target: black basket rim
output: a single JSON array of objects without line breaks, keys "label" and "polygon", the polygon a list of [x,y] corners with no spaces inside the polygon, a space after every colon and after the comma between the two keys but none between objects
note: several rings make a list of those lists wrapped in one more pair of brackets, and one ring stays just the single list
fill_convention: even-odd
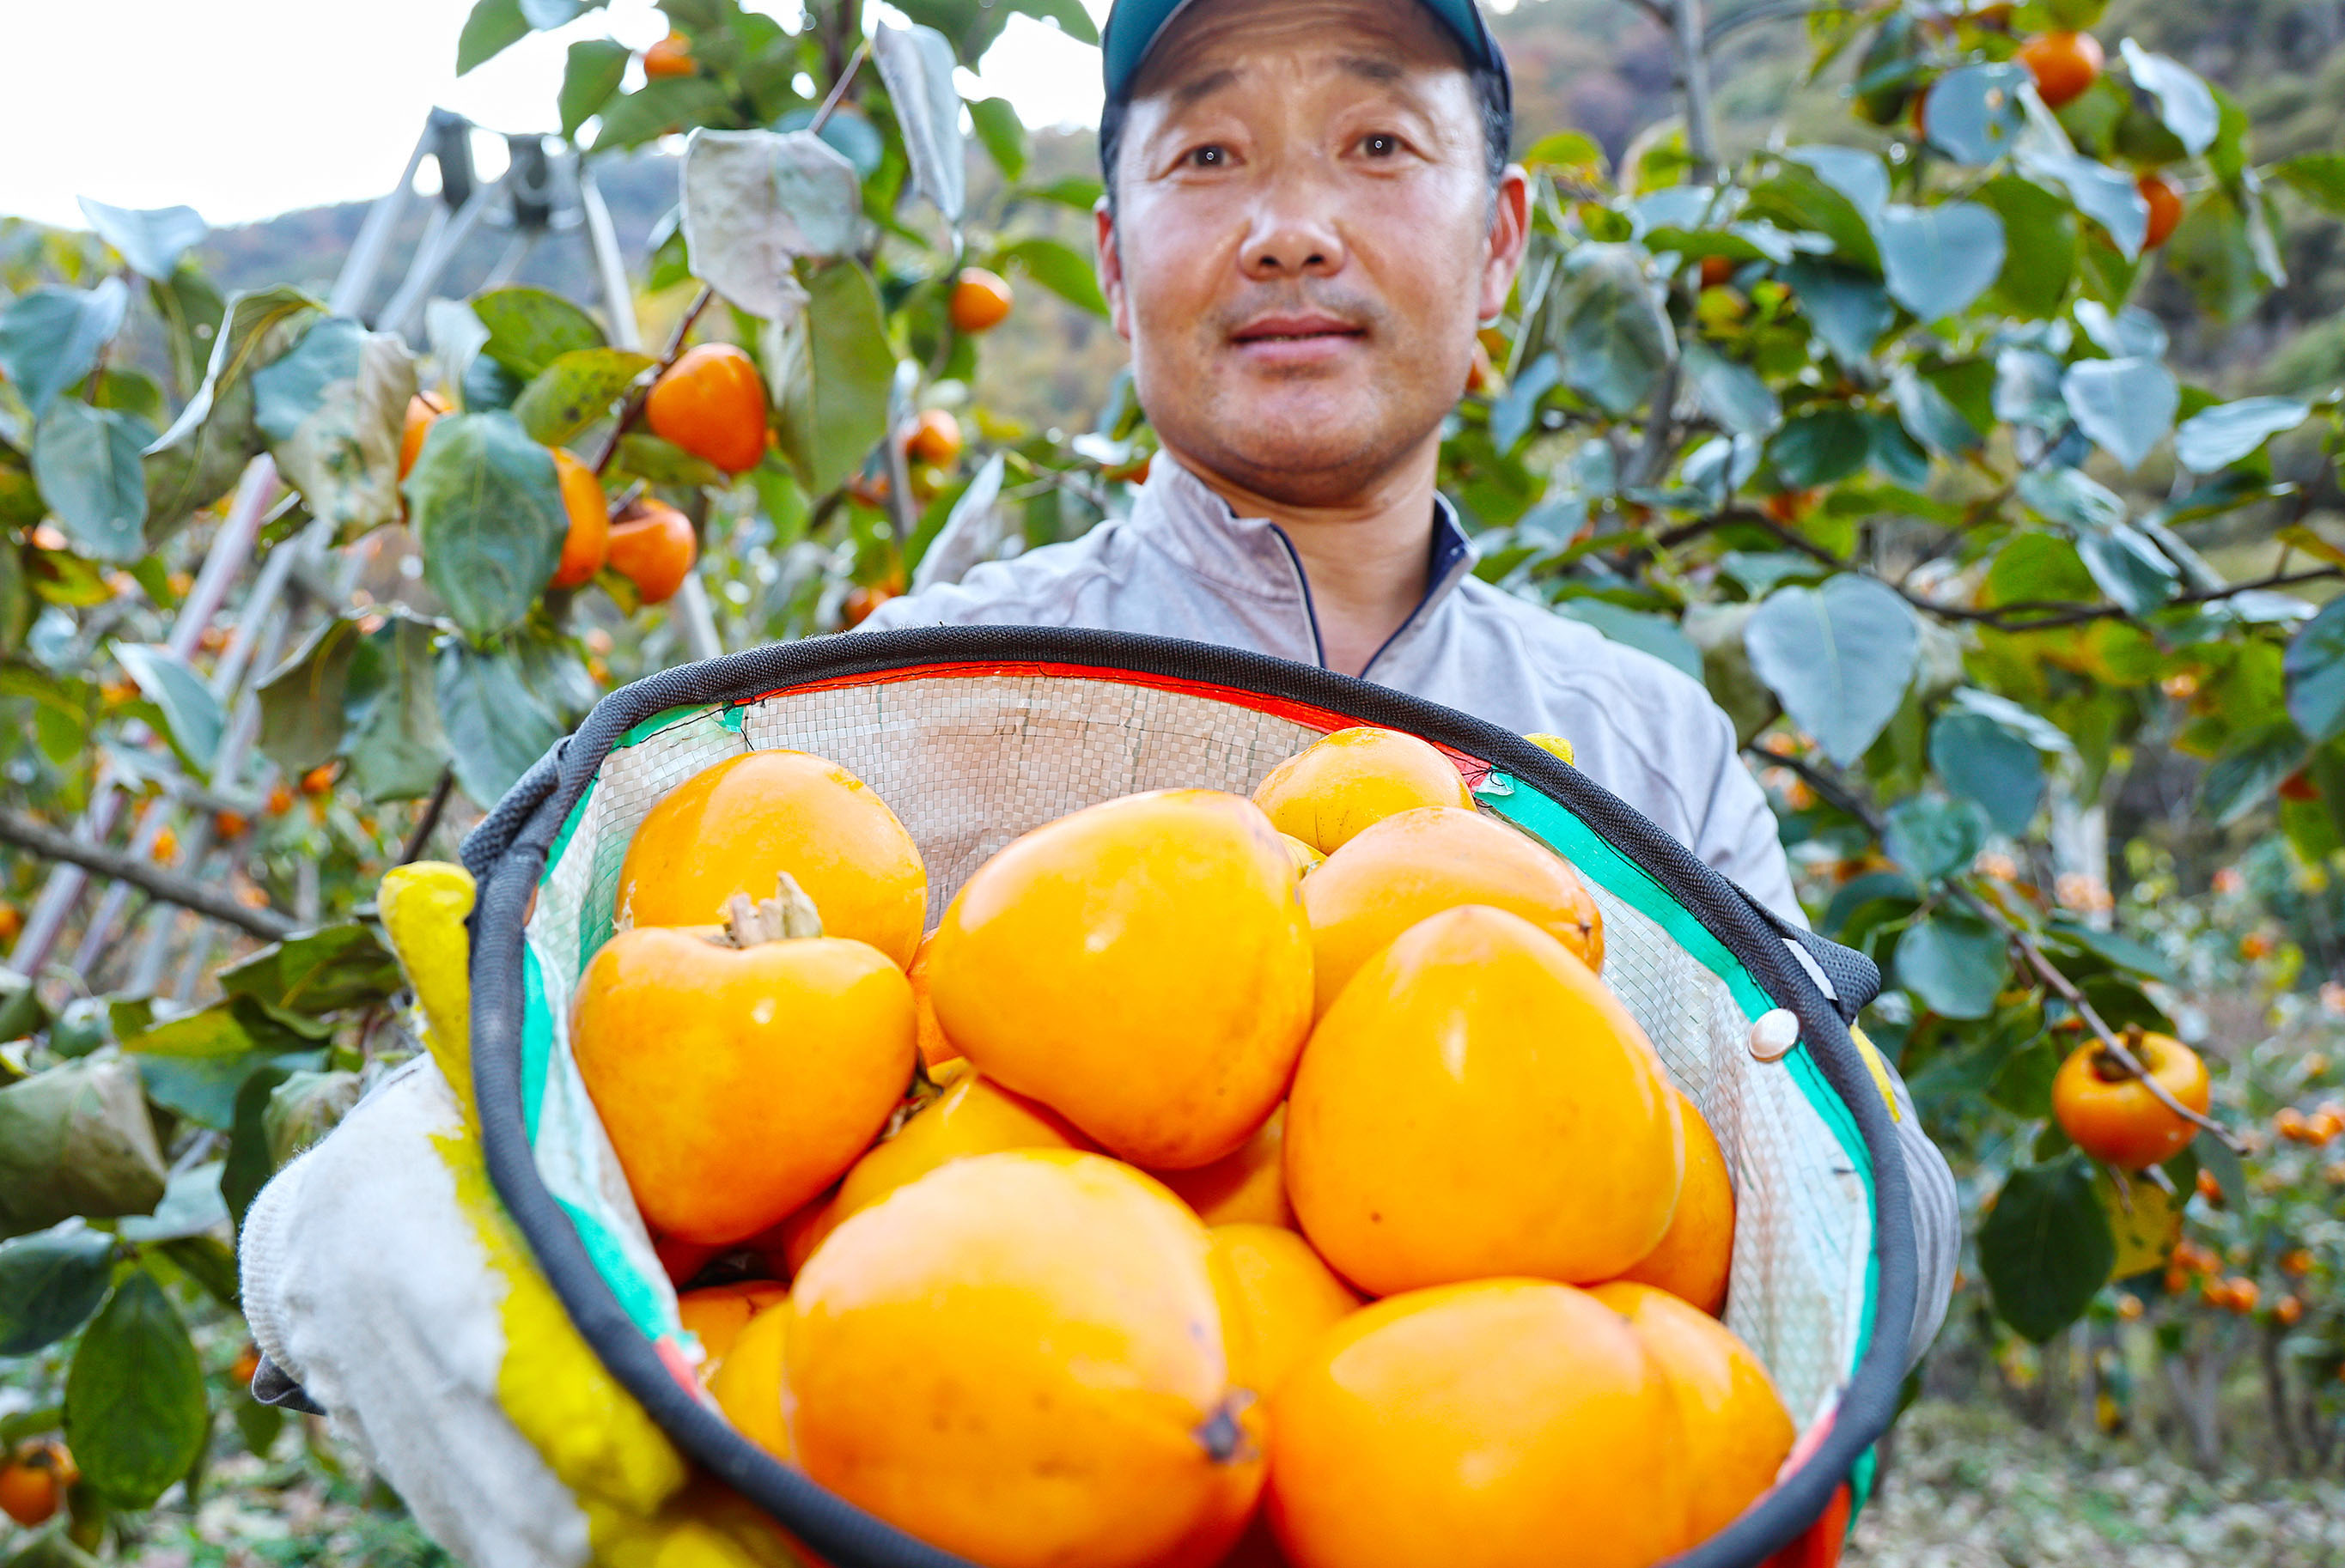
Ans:
[{"label": "black basket rim", "polygon": [[577,731],[550,750],[467,836],[461,855],[482,889],[471,922],[472,1049],[475,1107],[491,1180],[573,1321],[608,1371],[688,1455],[839,1568],[975,1568],[875,1517],[760,1451],[677,1379],[594,1268],[571,1219],[542,1181],[525,1130],[521,1080],[523,929],[554,837],[609,754],[636,723],[671,709],[749,700],[804,684],[953,664],[1049,663],[1193,682],[1296,703],[1415,734],[1487,763],[1563,805],[1636,863],[1733,954],[1770,998],[1799,1018],[1802,1044],[1856,1126],[1872,1163],[1874,1206],[1873,1331],[1822,1438],[1794,1471],[1723,1531],[1670,1560],[1668,1568],[1756,1568],[1814,1522],[1897,1412],[1919,1271],[1904,1160],[1889,1108],[1840,1015],[1752,898],[1631,807],[1524,737],[1444,705],[1333,672],[1230,647],[1132,633],[1074,628],[928,626],[781,642],[664,671],[604,695]]}]

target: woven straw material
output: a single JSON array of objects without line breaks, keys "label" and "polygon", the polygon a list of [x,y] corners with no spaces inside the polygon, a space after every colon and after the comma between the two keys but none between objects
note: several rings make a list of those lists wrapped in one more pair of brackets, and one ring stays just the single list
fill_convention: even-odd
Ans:
[{"label": "woven straw material", "polygon": [[[1322,733],[1296,720],[1208,696],[1109,679],[1040,673],[919,676],[793,690],[736,704],[673,713],[641,724],[606,760],[557,840],[526,933],[531,972],[523,1071],[536,1162],[547,1186],[580,1225],[596,1265],[648,1334],[675,1333],[674,1300],[568,1053],[567,1003],[586,961],[609,934],[619,868],[634,829],[662,794],[703,768],[748,749],[793,748],[826,756],[862,778],[891,806],[919,845],[930,879],[930,923],[975,867],[1019,835],[1089,804],[1139,791],[1196,786],[1248,794],[1269,770]],[[1869,1183],[1797,1075],[1784,1062],[1761,1063],[1749,1051],[1750,1017],[1731,984],[1629,901],[1639,895],[1617,868],[1580,865],[1606,919],[1605,978],[1651,1037],[1672,1077],[1698,1103],[1723,1146],[1739,1200],[1728,1324],[1763,1358],[1802,1430],[1824,1415],[1855,1366],[1864,1334],[1873,1221]],[[1493,778],[1483,805],[1505,814],[1510,786]]]}]

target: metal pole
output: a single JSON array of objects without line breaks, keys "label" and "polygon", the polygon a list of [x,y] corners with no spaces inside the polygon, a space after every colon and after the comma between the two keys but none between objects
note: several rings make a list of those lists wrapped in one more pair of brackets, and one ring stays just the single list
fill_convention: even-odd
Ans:
[{"label": "metal pole", "polygon": [[413,181],[429,149],[431,132],[421,134],[397,186],[372,204],[328,299],[329,310],[334,314],[358,316],[366,295],[371,292],[393,231],[413,201]]},{"label": "metal pole", "polygon": [[527,230],[515,235],[479,285],[482,290],[501,288],[510,283],[522,268],[535,247],[542,231]]},{"label": "metal pole", "polygon": [[[260,526],[281,488],[271,459],[264,454],[249,464],[225,520],[215,535],[195,584],[177,613],[166,645],[184,659],[192,652],[204,630],[218,613],[231,584],[254,550]],[[428,122],[395,189],[375,201],[328,298],[331,310],[353,315],[379,276],[390,236],[412,197],[413,179],[430,147],[431,132]],[[45,965],[89,876],[79,865],[54,866],[7,959],[11,967],[34,975]],[[76,837],[103,844],[117,823],[125,798],[117,782],[101,780],[76,828]],[[153,738],[137,725],[125,737],[140,744]]]},{"label": "metal pole", "polygon": [[[641,337],[632,295],[608,210],[583,156],[577,163],[577,180],[584,225],[610,319],[614,346],[640,351]],[[696,569],[686,574],[670,609],[686,650],[694,661],[719,657],[725,651],[705,585]]]},{"label": "metal pole", "polygon": [[496,185],[479,187],[446,224],[428,255],[419,248],[418,261],[381,314],[380,329],[409,336],[432,288],[482,219],[492,198],[504,189],[502,178]]},{"label": "metal pole", "polygon": [[[231,582],[253,550],[261,521],[280,488],[272,460],[264,454],[248,466],[237,493],[167,640],[167,647],[184,660],[192,652],[205,626],[218,614]],[[79,865],[54,865],[9,956],[10,966],[33,976],[45,965],[89,876]],[[103,844],[117,824],[127,796],[118,782],[110,776],[100,781],[74,835],[92,844]],[[158,814],[150,828],[143,827],[141,849],[149,847],[162,823]]]}]

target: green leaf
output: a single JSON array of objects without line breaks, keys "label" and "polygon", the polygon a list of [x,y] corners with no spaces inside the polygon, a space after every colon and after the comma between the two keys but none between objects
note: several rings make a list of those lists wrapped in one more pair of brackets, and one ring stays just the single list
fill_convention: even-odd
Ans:
[{"label": "green leaf", "polygon": [[517,663],[507,653],[483,653],[457,644],[441,654],[437,685],[438,705],[452,754],[457,784],[483,809],[493,805],[562,735],[560,724],[526,684]]},{"label": "green leaf", "polygon": [[2068,205],[2043,187],[2015,175],[2006,173],[1988,181],[1974,193],[1976,201],[1995,210],[2002,220],[2006,247],[2004,264],[1995,281],[1995,292],[2015,314],[2043,320],[2057,315],[2075,277],[2078,235],[2076,221]]},{"label": "green leaf", "polygon": [[1010,194],[1017,200],[1034,199],[1051,202],[1084,214],[1091,213],[1104,193],[1103,182],[1087,176],[1068,176],[1038,187],[1020,187]]},{"label": "green leaf", "polygon": [[258,1067],[240,1084],[232,1104],[228,1150],[222,1171],[221,1193],[239,1232],[254,1199],[276,1169],[264,1122],[272,1092],[299,1068],[269,1062]]},{"label": "green leaf", "polygon": [[1888,812],[1883,841],[1886,851],[1924,886],[1966,870],[1984,846],[1987,823],[1979,807],[1968,799],[1952,799],[1932,794],[1913,796],[1895,804]]},{"label": "green leaf", "polygon": [[1997,554],[1988,571],[1985,598],[1989,605],[2037,602],[2089,602],[2096,587],[2070,541],[2045,531],[2017,533]]},{"label": "green leaf", "polygon": [[177,1237],[156,1244],[145,1256],[150,1260],[157,1251],[186,1278],[231,1310],[240,1310],[240,1283],[237,1257],[232,1249],[215,1235],[202,1234]]},{"label": "green leaf", "polygon": [[1006,179],[1014,182],[1021,179],[1028,163],[1027,140],[1024,127],[1010,102],[999,96],[971,101],[968,106],[979,137],[988,154]]},{"label": "green leaf", "polygon": [[340,750],[344,723],[344,691],[360,634],[355,618],[337,617],[314,627],[299,647],[261,682],[257,693],[260,717],[259,747],[283,772],[297,776],[334,759]]},{"label": "green leaf", "polygon": [[563,445],[598,421],[610,417],[612,407],[655,361],[648,356],[629,350],[602,348],[564,352],[528,382],[510,410],[532,439],[550,446]]},{"label": "green leaf", "polygon": [[337,317],[316,321],[291,349],[252,374],[255,423],[268,439],[279,472],[299,491],[312,516],[328,521],[339,540],[349,541],[373,528],[398,521],[398,473],[405,413],[417,388],[415,362],[396,333],[371,333],[353,319]]},{"label": "green leaf", "polygon": [[2039,181],[2056,185],[2066,191],[2076,210],[2100,225],[2123,258],[2129,261],[2138,257],[2147,234],[2147,208],[2132,176],[2077,154],[2031,148],[2022,153],[2018,161],[2023,172]]},{"label": "green leaf", "polygon": [[966,194],[965,150],[959,124],[963,104],[952,76],[958,65],[951,43],[937,29],[917,25],[904,29],[881,22],[869,35],[873,59],[885,84],[916,186],[956,226],[964,213]]},{"label": "green leaf", "polygon": [[[2228,824],[2258,804],[2304,761],[2308,740],[2294,723],[2283,722],[2260,727],[2234,741],[2207,769],[2200,785],[2200,806],[2218,825]],[[2295,692],[2291,690],[2291,709],[2295,708]]]},{"label": "green leaf", "polygon": [[0,1244],[0,1357],[27,1356],[76,1331],[100,1306],[110,1282],[116,1241],[102,1232],[76,1227],[56,1229]]},{"label": "green leaf", "polygon": [[1897,312],[1884,288],[1877,281],[1853,269],[1803,257],[1781,270],[1782,279],[1792,288],[1801,309],[1828,349],[1846,367],[1869,363],[1874,345],[1894,322]]},{"label": "green leaf", "polygon": [[360,1093],[360,1075],[348,1071],[319,1072],[306,1071],[292,1074],[271,1091],[263,1123],[272,1159],[280,1168],[324,1138],[357,1103]]},{"label": "green leaf", "polygon": [[1846,765],[1859,758],[1896,713],[1915,666],[1920,641],[1912,611],[1892,590],[1870,577],[1846,573],[1834,576],[1819,588],[1792,587],[1780,590],[1763,602],[1745,627],[1744,640],[1755,673],[1780,697],[1794,723],[1812,735],[1831,759]]},{"label": "green leaf", "polygon": [[2078,553],[2102,592],[2131,615],[2143,616],[2171,601],[2178,587],[2178,570],[2141,531],[2121,522],[2105,529],[2087,531],[2077,538]]},{"label": "green leaf", "polygon": [[100,351],[120,329],[127,305],[127,287],[117,278],[107,278],[90,291],[47,285],[22,294],[0,311],[0,368],[36,420],[45,415],[57,394],[87,376],[96,364]]},{"label": "green leaf", "polygon": [[108,206],[86,197],[76,198],[80,208],[98,236],[117,251],[136,274],[157,282],[172,278],[185,252],[206,238],[210,230],[195,208],[180,206],[154,209],[128,209]]},{"label": "green leaf", "polygon": [[2293,634],[2283,660],[2288,709],[2297,726],[2316,745],[2345,733],[2345,598],[2332,601]]},{"label": "green leaf", "polygon": [[2121,42],[2121,54],[2135,85],[2148,93],[2157,105],[2160,122],[2178,140],[2187,155],[2194,157],[2205,151],[2214,141],[2219,127],[2219,114],[2211,91],[2199,76],[2167,56],[2149,54],[2129,36]]},{"label": "green leaf", "polygon": [[2271,437],[2295,428],[2310,415],[2309,406],[2293,399],[2259,396],[2206,408],[2181,423],[2175,431],[2176,457],[2185,467],[2201,473],[2212,472],[2253,454]]},{"label": "green leaf", "polygon": [[117,1058],[68,1061],[0,1089],[0,1233],[14,1235],[45,1229],[74,1215],[105,1219],[149,1212],[166,1190],[166,1171],[135,1067]]},{"label": "green leaf", "polygon": [[1866,462],[1871,444],[1870,428],[1863,416],[1844,407],[1829,407],[1795,416],[1768,443],[1766,457],[1784,487],[1796,490],[1827,486],[1860,470]]},{"label": "green leaf", "polygon": [[2051,1089],[2062,1059],[2058,1049],[2047,1039],[2040,1038],[2009,1056],[1987,1088],[1988,1098],[1997,1107],[2026,1120],[2041,1120],[2051,1115]]},{"label": "green leaf", "polygon": [[1538,307],[1545,321],[1546,346],[1558,356],[1566,385],[1614,414],[1629,414],[1647,400],[1660,372],[1675,355],[1677,345],[1672,325],[1656,303],[1646,278],[1641,249],[1626,244],[1586,243],[1567,254],[1551,296]]},{"label": "green leaf", "polygon": [[541,288],[516,286],[488,291],[471,301],[473,311],[489,334],[482,351],[526,382],[564,353],[605,346],[604,331],[583,308]]},{"label": "green leaf", "polygon": [[568,523],[550,451],[532,440],[510,413],[445,415],[433,424],[404,487],[411,523],[423,556],[423,577],[463,632],[477,640],[498,634],[521,622],[557,567]]},{"label": "green leaf", "polygon": [[1983,1018],[1989,1016],[2010,969],[2006,944],[1995,928],[1966,914],[1943,908],[1914,922],[1898,938],[1894,958],[1895,983],[1914,994],[1929,1010],[1949,1018]]},{"label": "green leaf", "polygon": [[143,1271],[127,1277],[84,1335],[66,1376],[66,1436],[86,1481],[110,1502],[131,1509],[151,1506],[165,1490],[186,1475],[198,1458],[208,1429],[208,1404],[200,1366],[185,1325],[155,1280]]},{"label": "green leaf", "polygon": [[1929,746],[1932,765],[1948,788],[1979,804],[1997,831],[2015,837],[2024,834],[2034,816],[2046,778],[2041,757],[2035,745],[1983,714],[1966,712],[1944,713],[1932,726]]},{"label": "green leaf", "polygon": [[598,113],[619,86],[632,54],[625,46],[614,40],[606,38],[577,41],[569,46],[563,81],[557,98],[563,137],[574,139],[585,120]]},{"label": "green leaf", "polygon": [[175,747],[199,772],[209,774],[227,718],[218,698],[185,660],[162,644],[117,643],[112,646],[116,657],[148,700],[161,709]]},{"label": "green leaf", "polygon": [[1629,609],[1596,598],[1578,598],[1562,601],[1553,607],[1558,614],[1592,626],[1609,640],[1656,656],[1699,681],[1703,678],[1702,654],[1669,617]]},{"label": "green leaf", "polygon": [[103,561],[131,561],[144,554],[148,501],[140,453],[153,438],[153,428],[134,416],[93,407],[70,398],[56,401],[39,423],[31,453],[33,477],[66,531],[82,551]]},{"label": "green leaf", "polygon": [[354,919],[273,943],[218,971],[215,978],[228,996],[250,996],[274,1008],[316,1017],[384,1001],[403,987],[399,966],[368,925]]},{"label": "green leaf", "polygon": [[170,428],[147,450],[147,536],[150,544],[197,509],[208,504],[237,479],[249,458],[263,450],[266,439],[255,421],[251,375],[289,350],[321,311],[316,302],[296,288],[279,287],[234,295],[214,339],[204,380]]},{"label": "green leaf", "polygon": [[2069,367],[2063,379],[2061,393],[2080,430],[2129,472],[2137,468],[2159,440],[2173,430],[2180,389],[2171,371],[2157,360],[2147,357],[2081,361]]},{"label": "green leaf", "polygon": [[1532,170],[1550,168],[1574,172],[1586,171],[1601,177],[1609,163],[1599,143],[1584,132],[1567,130],[1542,137],[1521,153],[1518,160]]},{"label": "green leaf", "polygon": [[767,360],[777,387],[782,445],[811,494],[827,494],[856,471],[888,431],[888,403],[897,365],[876,288],[859,264],[844,260],[812,269],[803,280],[810,299],[805,312],[774,329]]},{"label": "green leaf", "polygon": [[217,1160],[200,1165],[182,1168],[172,1174],[165,1196],[150,1217],[127,1217],[118,1222],[117,1231],[124,1240],[140,1244],[156,1243],[204,1234],[227,1224],[228,1217],[219,1191],[222,1165]]},{"label": "green leaf", "polygon": [[1000,250],[1001,259],[1020,265],[1038,283],[1075,306],[1104,319],[1110,312],[1091,262],[1062,242],[1044,238],[1032,238],[1013,242]]},{"label": "green leaf", "polygon": [[2271,174],[2300,193],[2321,210],[2333,216],[2345,216],[2345,153],[2310,153],[2286,159],[2272,167]]},{"label": "green leaf", "polygon": [[2021,88],[2030,78],[2025,66],[2006,63],[1966,66],[1947,73],[1930,86],[1925,117],[1929,143],[1958,163],[1975,166],[1992,163],[2008,152],[2026,121]]},{"label": "green leaf", "polygon": [[1729,433],[1763,438],[1777,429],[1783,418],[1776,395],[1754,369],[1720,354],[1699,340],[1689,340],[1684,346],[1681,365],[1703,410]]},{"label": "green leaf", "polygon": [[191,265],[184,264],[167,279],[149,283],[149,297],[166,329],[173,372],[180,388],[191,389],[199,385],[208,359],[209,348],[225,319],[226,302],[206,277]]},{"label": "green leaf", "polygon": [[368,802],[421,798],[434,789],[450,756],[438,712],[433,669],[433,626],[404,615],[390,617],[374,632],[364,636],[353,651],[342,702],[343,751],[349,761],[349,779]]},{"label": "green leaf", "polygon": [[1055,24],[1069,35],[1081,43],[1096,46],[1101,42],[1097,27],[1080,0],[1007,0],[1007,7]]},{"label": "green leaf", "polygon": [[462,26],[458,43],[456,74],[463,76],[528,35],[532,29],[522,10],[520,0],[477,0]]},{"label": "green leaf", "polygon": [[1906,365],[1899,365],[1891,376],[1891,397],[1903,429],[1922,446],[1940,457],[1954,457],[1981,446],[1984,436],[1941,389]]},{"label": "green leaf", "polygon": [[[636,90],[605,101],[594,147],[597,153],[625,149],[665,136],[705,126],[737,124],[736,115],[723,86],[709,76],[699,75],[649,80]],[[842,114],[834,116],[835,121],[848,117]]]},{"label": "green leaf", "polygon": [[2116,1243],[2094,1188],[2094,1166],[2080,1154],[2072,1153],[2052,1163],[2022,1168],[2011,1173],[1981,1229],[1978,1244],[1981,1270],[1987,1279],[1996,1314],[2025,1337],[2040,1344],[2079,1318],[2109,1277],[2116,1260]]},{"label": "green leaf", "polygon": [[794,258],[838,256],[853,248],[861,213],[861,189],[853,167],[842,154],[811,132],[728,131],[694,130],[686,143],[682,177],[681,223],[692,271],[736,306],[756,317],[775,321],[800,309],[804,296],[789,267]]},{"label": "green leaf", "polygon": [[660,438],[641,430],[623,437],[608,473],[614,478],[639,478],[653,485],[688,487],[706,485],[721,487],[729,481],[726,475],[704,460],[698,459]]},{"label": "green leaf", "polygon": [[2005,248],[2003,221],[1993,208],[1974,202],[1953,201],[1928,207],[1891,205],[1883,207],[1874,224],[1889,294],[1921,320],[1929,322],[1961,314],[1995,282],[2003,268]]}]

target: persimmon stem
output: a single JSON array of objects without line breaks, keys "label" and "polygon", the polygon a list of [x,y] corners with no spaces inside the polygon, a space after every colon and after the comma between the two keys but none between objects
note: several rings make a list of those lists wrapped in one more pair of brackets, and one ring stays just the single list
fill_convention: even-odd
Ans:
[{"label": "persimmon stem", "polygon": [[735,893],[727,902],[726,917],[721,935],[710,938],[720,945],[743,949],[781,941],[818,937],[824,934],[817,906],[792,876],[785,871],[779,875],[777,895],[762,901],[753,901],[745,894]]}]

